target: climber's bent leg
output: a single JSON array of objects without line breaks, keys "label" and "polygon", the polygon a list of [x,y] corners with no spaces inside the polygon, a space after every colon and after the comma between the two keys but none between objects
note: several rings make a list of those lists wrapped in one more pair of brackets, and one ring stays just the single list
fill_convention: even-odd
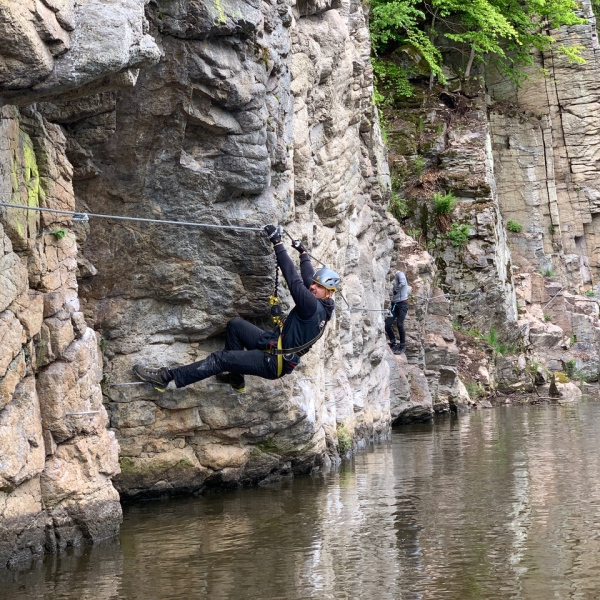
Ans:
[{"label": "climber's bent leg", "polygon": [[238,351],[223,350],[213,353],[203,360],[183,367],[170,369],[177,387],[180,388],[205,379],[223,372],[235,373],[241,375],[252,375],[267,379],[277,379],[277,357],[266,353],[260,350]]},{"label": "climber's bent leg", "polygon": [[240,318],[234,318],[228,321],[226,329],[226,335],[225,350],[234,351],[245,350],[254,350],[258,348],[258,342],[265,332],[258,327]]}]

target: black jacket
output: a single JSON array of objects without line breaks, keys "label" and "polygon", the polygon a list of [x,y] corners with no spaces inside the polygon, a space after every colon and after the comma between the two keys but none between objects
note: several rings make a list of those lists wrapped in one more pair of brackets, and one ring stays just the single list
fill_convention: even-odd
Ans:
[{"label": "black jacket", "polygon": [[[301,278],[282,244],[275,246],[277,262],[282,272],[294,301],[295,305],[285,320],[282,332],[282,347],[290,349],[301,346],[318,336],[320,332],[331,318],[335,305],[332,299],[317,300],[309,290],[315,271],[307,254],[301,254],[300,264]],[[276,346],[279,335],[279,327],[264,333],[260,345],[266,348]],[[286,356],[286,360],[297,363],[298,361],[291,357]],[[299,355],[305,354],[310,348],[303,350]]]}]

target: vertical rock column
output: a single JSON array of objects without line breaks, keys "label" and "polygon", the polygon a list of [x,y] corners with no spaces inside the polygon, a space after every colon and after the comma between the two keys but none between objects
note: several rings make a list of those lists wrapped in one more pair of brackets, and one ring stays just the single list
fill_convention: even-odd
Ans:
[{"label": "vertical rock column", "polygon": [[325,366],[324,387],[313,386],[311,394],[323,396],[323,427],[328,435],[347,431],[358,445],[388,432],[390,420],[389,395],[389,367],[384,358],[387,351],[383,327],[384,312],[376,312],[383,307],[392,244],[388,238],[385,213],[389,176],[375,110],[372,104],[372,76],[368,27],[362,6],[355,2],[302,2],[297,5],[296,20],[292,27],[292,78],[293,108],[294,228],[312,247],[312,252],[342,275],[342,290],[351,306],[368,309],[350,312],[341,296],[337,295],[335,334],[328,335],[326,347],[320,355],[309,358],[311,375]]},{"label": "vertical rock column", "polygon": [[[106,429],[108,422],[99,384],[101,379],[101,357],[95,333],[87,327],[82,313],[78,311],[75,238],[65,217],[38,212],[3,208],[0,214],[0,371],[0,564],[16,560],[75,543],[82,539],[98,539],[117,533],[121,517],[119,498],[109,479],[118,471],[118,447],[113,434]],[[74,206],[70,165],[65,157],[65,140],[59,128],[46,122],[31,108],[20,112],[12,106],[0,109],[0,200],[15,204],[72,210]]]}]

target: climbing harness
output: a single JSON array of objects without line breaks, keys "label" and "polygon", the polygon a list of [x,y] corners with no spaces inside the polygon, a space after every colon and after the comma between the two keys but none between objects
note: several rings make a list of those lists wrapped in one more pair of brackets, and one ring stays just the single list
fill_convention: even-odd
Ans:
[{"label": "climbing harness", "polygon": [[75,221],[82,222],[87,222],[90,217],[131,221],[153,223],[178,225],[220,229],[225,229],[255,231],[262,231],[263,227],[249,227],[229,225],[219,225],[206,223],[142,218],[90,213],[86,213],[29,206],[0,202],[2,207],[53,213],[60,214],[71,215]]},{"label": "climbing harness", "polygon": [[283,370],[283,356],[294,354],[299,354],[308,349],[321,338],[325,330],[324,326],[317,336],[304,344],[293,348],[283,348],[282,331],[285,320],[278,296],[278,278],[279,270],[276,266],[275,275],[275,282],[274,295],[270,296],[269,301],[271,308],[271,318],[275,326],[279,328],[279,333],[277,341],[277,347],[265,349],[265,352],[277,357],[277,378],[281,377]]},{"label": "climbing harness", "polygon": [[289,355],[294,354],[299,354],[305,350],[306,350],[320,339],[323,335],[325,331],[325,327],[323,327],[319,333],[319,334],[309,341],[299,346],[291,348],[281,348],[280,341],[281,343],[281,335],[279,339],[277,348],[267,349],[266,351],[271,354],[279,356]]}]

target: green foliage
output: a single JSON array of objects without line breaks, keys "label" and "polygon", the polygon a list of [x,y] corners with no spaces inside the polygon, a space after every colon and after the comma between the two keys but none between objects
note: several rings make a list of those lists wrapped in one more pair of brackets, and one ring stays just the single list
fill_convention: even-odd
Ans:
[{"label": "green foliage", "polygon": [[420,177],[423,173],[425,169],[425,161],[423,157],[419,155],[417,155],[414,161],[414,174],[416,178]]},{"label": "green foliage", "polygon": [[440,192],[435,192],[432,199],[433,203],[433,209],[436,214],[441,215],[446,215],[452,212],[456,204],[457,200],[451,192],[444,194]]},{"label": "green foliage", "polygon": [[508,230],[515,233],[519,233],[523,230],[523,226],[516,222],[511,220],[509,220],[506,225],[507,230]]},{"label": "green foliage", "polygon": [[[370,26],[373,52],[376,57],[396,57],[390,62],[402,71],[393,72],[391,65],[380,67],[376,77],[378,86],[385,80],[390,87],[399,86],[405,96],[411,87],[408,80],[409,70],[414,68],[419,73],[429,72],[441,82],[446,83],[442,71],[442,56],[434,41],[440,34],[456,46],[465,48],[464,76],[468,79],[473,63],[495,63],[499,70],[517,83],[524,77],[521,67],[532,64],[532,49],[547,50],[555,40],[546,32],[564,25],[582,24],[587,21],[575,15],[577,0],[474,0],[467,2],[463,0],[371,0]],[[560,46],[556,49],[572,62],[582,63],[581,46]],[[397,65],[412,65],[414,67],[401,67]],[[596,6],[600,0],[591,0]]]},{"label": "green foliage", "polygon": [[588,378],[584,371],[576,368],[576,359],[571,359],[565,363],[565,373],[571,381],[578,380],[580,384],[584,383]]},{"label": "green foliage", "polygon": [[547,268],[540,271],[540,274],[546,277],[552,277],[556,274],[555,273],[552,268]]},{"label": "green foliage", "polygon": [[450,240],[453,246],[460,247],[466,245],[468,241],[470,233],[470,227],[468,224],[464,224],[452,223],[450,230],[446,233],[444,237]]},{"label": "green foliage", "polygon": [[[412,87],[408,80],[409,72],[404,68],[389,60],[373,58],[372,63],[374,76],[375,100],[379,106],[390,105],[394,97],[409,97],[413,95]],[[386,95],[381,93],[382,89],[390,93]]]},{"label": "green foliage", "polygon": [[344,454],[352,449],[352,440],[350,435],[345,425],[337,425],[338,450],[339,454]]},{"label": "green foliage", "polygon": [[373,52],[377,56],[391,55],[393,50],[401,57],[407,57],[416,65],[423,62],[441,81],[445,81],[441,68],[442,58],[440,51],[435,47],[423,26],[427,24],[427,15],[423,8],[429,8],[417,0],[371,0],[370,30]]},{"label": "green foliage", "polygon": [[514,353],[515,349],[514,347],[506,343],[500,342],[496,329],[492,327],[489,332],[487,336],[482,336],[482,340],[483,339],[494,349],[497,354],[504,356],[508,354]]},{"label": "green foliage", "polygon": [[488,345],[492,347],[497,354],[504,356],[508,354],[513,354],[516,350],[515,346],[501,342],[498,337],[496,329],[492,327],[487,335],[482,334],[478,329],[465,329],[460,327],[457,323],[453,322],[453,328],[461,332],[466,335],[485,341]]},{"label": "green foliage", "polygon": [[557,229],[555,225],[551,224],[550,226],[549,224],[548,230],[550,234],[550,235],[554,235]]},{"label": "green foliage", "polygon": [[485,390],[483,386],[480,382],[474,383],[467,382],[465,385],[470,398],[476,400],[485,396]]},{"label": "green foliage", "polygon": [[585,64],[586,60],[581,57],[581,53],[585,48],[585,46],[569,46],[559,45],[557,48],[557,53],[566,56],[570,63],[581,64]]},{"label": "green foliage", "polygon": [[399,221],[400,221],[407,216],[408,212],[406,201],[406,199],[402,198],[396,192],[392,192],[388,209],[391,214]]},{"label": "green foliage", "polygon": [[552,315],[548,313],[544,313],[544,320],[547,321],[551,321],[553,317],[552,316]]},{"label": "green foliage", "polygon": [[596,292],[592,289],[590,289],[585,292],[586,297],[587,296],[592,297],[596,295]]},{"label": "green foliage", "polygon": [[56,237],[56,239],[61,240],[65,237],[69,230],[62,228],[50,231],[52,232],[50,233]]}]

